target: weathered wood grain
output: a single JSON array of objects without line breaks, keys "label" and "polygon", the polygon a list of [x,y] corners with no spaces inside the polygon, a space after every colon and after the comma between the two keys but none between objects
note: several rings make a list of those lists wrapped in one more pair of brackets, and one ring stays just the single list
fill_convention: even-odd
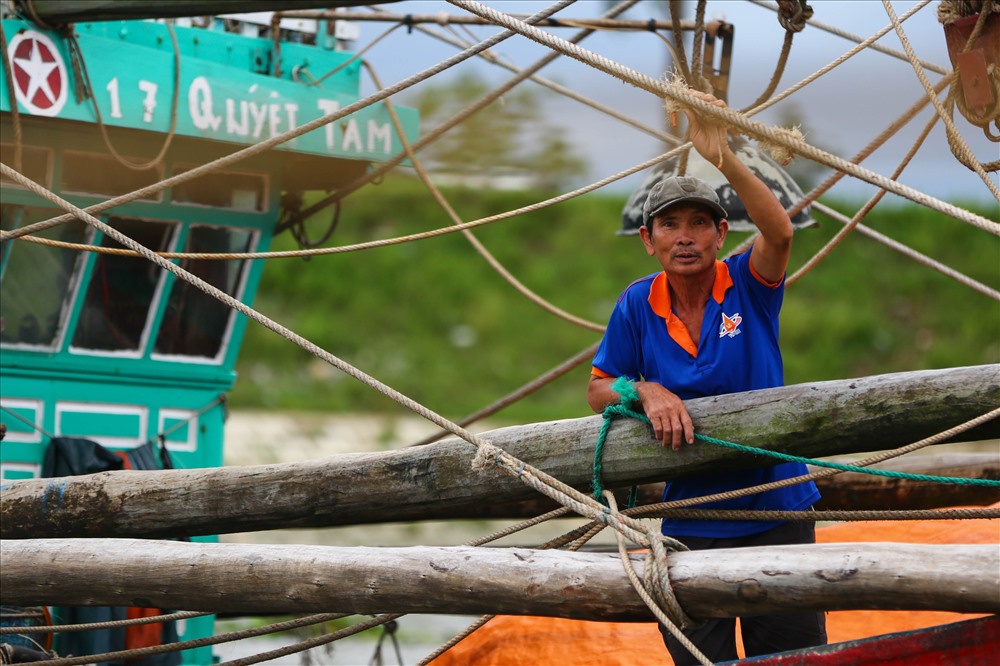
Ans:
[{"label": "weathered wood grain", "polygon": [[[454,547],[354,548],[290,545],[217,544],[106,539],[0,541],[0,601],[13,605],[129,605],[223,612],[272,613],[339,612],[357,614],[393,613],[522,614],[611,621],[650,621],[652,617],[628,581],[617,555],[519,549]],[[667,558],[676,597],[689,614],[700,618],[805,610],[894,609],[1000,613],[1000,551],[992,545],[935,545],[880,543],[851,543],[671,553]],[[632,556],[641,577],[644,568],[643,555]]]},{"label": "weathered wood grain", "polygon": [[[457,515],[483,503],[518,501],[535,496],[535,491],[495,468],[475,473],[470,466],[476,449],[467,442],[454,439],[392,452],[351,454],[294,463],[211,469],[106,472],[88,476],[17,481],[3,484],[0,511],[0,537],[5,538],[78,537],[172,537],[299,527],[436,519]],[[687,401],[697,431],[717,438],[813,458],[898,447],[929,436],[986,413],[1000,404],[1000,364],[805,384]],[[662,449],[647,426],[637,420],[619,420],[612,427],[604,451],[603,480],[611,488],[772,462],[699,442],[678,452]],[[482,435],[498,447],[572,486],[587,490],[591,484],[593,452],[602,418],[595,416],[499,429]],[[1000,437],[1000,420],[995,420],[962,436],[967,441]]]}]

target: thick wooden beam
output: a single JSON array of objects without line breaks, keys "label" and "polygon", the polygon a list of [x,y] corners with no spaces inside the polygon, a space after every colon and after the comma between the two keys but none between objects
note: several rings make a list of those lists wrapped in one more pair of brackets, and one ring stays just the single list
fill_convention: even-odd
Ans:
[{"label": "thick wooden beam", "polygon": [[[1000,488],[975,485],[946,484],[893,478],[849,472],[816,481],[822,497],[815,508],[826,510],[883,510],[887,508],[905,510],[934,509],[955,506],[985,506],[1000,503]],[[922,454],[885,462],[872,467],[907,473],[1000,481],[1000,444],[994,444],[994,453]]]},{"label": "thick wooden beam", "polygon": [[[470,469],[476,448],[459,439],[392,452],[348,454],[304,462],[229,468],[106,472],[89,476],[13,481],[1,486],[0,538],[87,537],[164,537],[446,518],[483,503],[517,501],[535,496],[534,489],[493,467],[479,473]],[[1000,402],[1000,364],[943,370],[901,373],[859,379],[814,383],[692,400],[687,404],[698,431],[713,437],[812,458],[894,448],[932,435],[993,410]],[[622,419],[613,424],[604,451],[603,480],[611,488],[768,463],[772,461],[700,442],[676,452],[664,449],[640,420]],[[485,433],[483,437],[518,458],[579,489],[590,489],[593,455],[602,418],[595,416],[505,428]],[[967,441],[1000,437],[999,418],[963,435]]]},{"label": "thick wooden beam", "polygon": [[[355,614],[395,613],[520,614],[612,621],[648,621],[653,618],[629,583],[617,554],[469,547],[347,548],[293,545],[216,544],[104,539],[22,540],[0,542],[0,601],[12,605],[128,605],[223,612],[268,613],[341,612]],[[694,617],[719,617],[783,611],[869,609],[933,610],[978,613],[1000,613],[1000,551],[992,545],[936,545],[880,543],[853,543],[670,553],[667,558],[673,589],[683,608]],[[645,555],[632,555],[641,579]]]}]

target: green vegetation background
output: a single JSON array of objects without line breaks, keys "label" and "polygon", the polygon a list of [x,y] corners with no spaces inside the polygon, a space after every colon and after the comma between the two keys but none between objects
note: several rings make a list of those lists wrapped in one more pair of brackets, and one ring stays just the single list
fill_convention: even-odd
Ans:
[{"label": "green vegetation background", "polygon": [[[327,350],[446,417],[456,419],[482,408],[598,341],[600,334],[564,321],[525,299],[486,263],[460,233],[415,242],[316,258],[271,260],[266,267],[255,307]],[[800,281],[788,287],[780,321],[787,384],[905,371],[1000,362],[1000,303],[855,232]],[[603,325],[622,289],[632,280],[659,269],[635,237],[617,237],[625,195],[592,194],[542,210],[474,229],[474,233],[510,272],[544,299],[581,318]],[[243,408],[402,413],[406,410],[263,328],[252,324],[247,331],[231,405]],[[915,205],[886,200],[863,223],[995,289],[1000,288],[1000,242],[983,231]],[[451,223],[418,181],[397,177],[357,193],[346,201],[332,244],[346,245],[435,229]],[[493,417],[506,422],[532,422],[588,415],[584,394],[590,366],[586,362],[557,381]],[[547,193],[446,189],[444,194],[465,222],[545,200]],[[789,276],[815,254],[843,225],[814,211],[819,226],[797,232]],[[295,249],[294,241],[286,233],[276,239],[274,249]],[[831,206],[850,216],[860,204],[843,202]],[[997,208],[980,204],[978,213],[997,220]],[[746,234],[730,234],[724,252],[746,238]]]}]

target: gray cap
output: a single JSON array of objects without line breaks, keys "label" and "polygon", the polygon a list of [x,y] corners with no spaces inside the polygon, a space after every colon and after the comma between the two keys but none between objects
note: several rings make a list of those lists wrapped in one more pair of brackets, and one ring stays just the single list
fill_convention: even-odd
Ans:
[{"label": "gray cap", "polygon": [[728,214],[719,202],[719,196],[710,185],[698,178],[689,176],[675,176],[663,178],[650,189],[643,208],[643,224],[647,226],[652,218],[672,205],[685,202],[698,203],[707,207],[720,219],[728,219]]}]

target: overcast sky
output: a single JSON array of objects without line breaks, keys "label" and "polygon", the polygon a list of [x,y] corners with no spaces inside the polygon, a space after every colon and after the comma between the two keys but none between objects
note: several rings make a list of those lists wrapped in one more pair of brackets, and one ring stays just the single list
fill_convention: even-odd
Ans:
[{"label": "overcast sky", "polygon": [[[807,140],[849,159],[915,102],[923,91],[910,62],[868,49],[756,118],[766,123],[777,123],[782,109],[792,105],[804,119]],[[760,94],[773,74],[784,36],[775,12],[745,0],[708,0],[706,18],[725,20],[736,27],[729,100],[734,108],[748,104]],[[558,98],[549,105],[549,118],[563,127],[591,163],[590,181],[611,175],[662,152],[660,144],[648,135],[570,100]],[[992,201],[992,197],[982,180],[952,157],[940,122],[899,180],[939,198]],[[660,99],[567,57],[560,57],[540,74],[656,127],[662,126],[663,114]],[[418,72],[457,52],[455,48],[417,31],[398,29],[365,54],[386,86]],[[581,46],[647,75],[661,78],[669,61],[663,42],[649,32],[619,33],[601,32],[581,42]],[[788,65],[777,90],[782,91],[848,51],[855,43],[811,26],[796,35]],[[881,0],[812,0],[815,19],[866,38],[890,22]],[[943,29],[936,16],[936,3],[929,3],[903,25],[918,58],[951,70]],[[884,176],[890,176],[930,116],[926,109],[903,131],[863,164]],[[543,57],[547,49],[517,35],[495,48],[504,58],[523,68]],[[464,15],[464,11],[446,2],[434,0],[405,0],[383,5],[383,9],[399,13]],[[1000,149],[956,112],[956,124],[980,161],[998,160]],[[499,83],[510,76],[509,72],[478,60],[464,62],[437,76],[444,78],[470,70]],[[606,10],[602,0],[580,0],[559,15],[569,18],[597,17]],[[486,4],[503,11],[527,14],[547,6],[549,2],[492,0]],[[625,18],[642,19],[666,16],[666,2],[645,1],[625,14]],[[857,197],[873,194],[873,186],[848,178],[833,191]],[[389,24],[364,22],[355,49],[362,47],[386,31]],[[494,34],[498,28],[474,25],[469,28],[479,40]],[[902,51],[900,41],[892,30],[878,43]],[[891,4],[899,17],[917,3],[896,1]],[[626,179],[617,189],[630,191],[637,186],[642,174]],[[552,33],[567,40],[576,30],[572,28],[549,28]],[[941,76],[930,71],[928,78],[935,83]]]}]

